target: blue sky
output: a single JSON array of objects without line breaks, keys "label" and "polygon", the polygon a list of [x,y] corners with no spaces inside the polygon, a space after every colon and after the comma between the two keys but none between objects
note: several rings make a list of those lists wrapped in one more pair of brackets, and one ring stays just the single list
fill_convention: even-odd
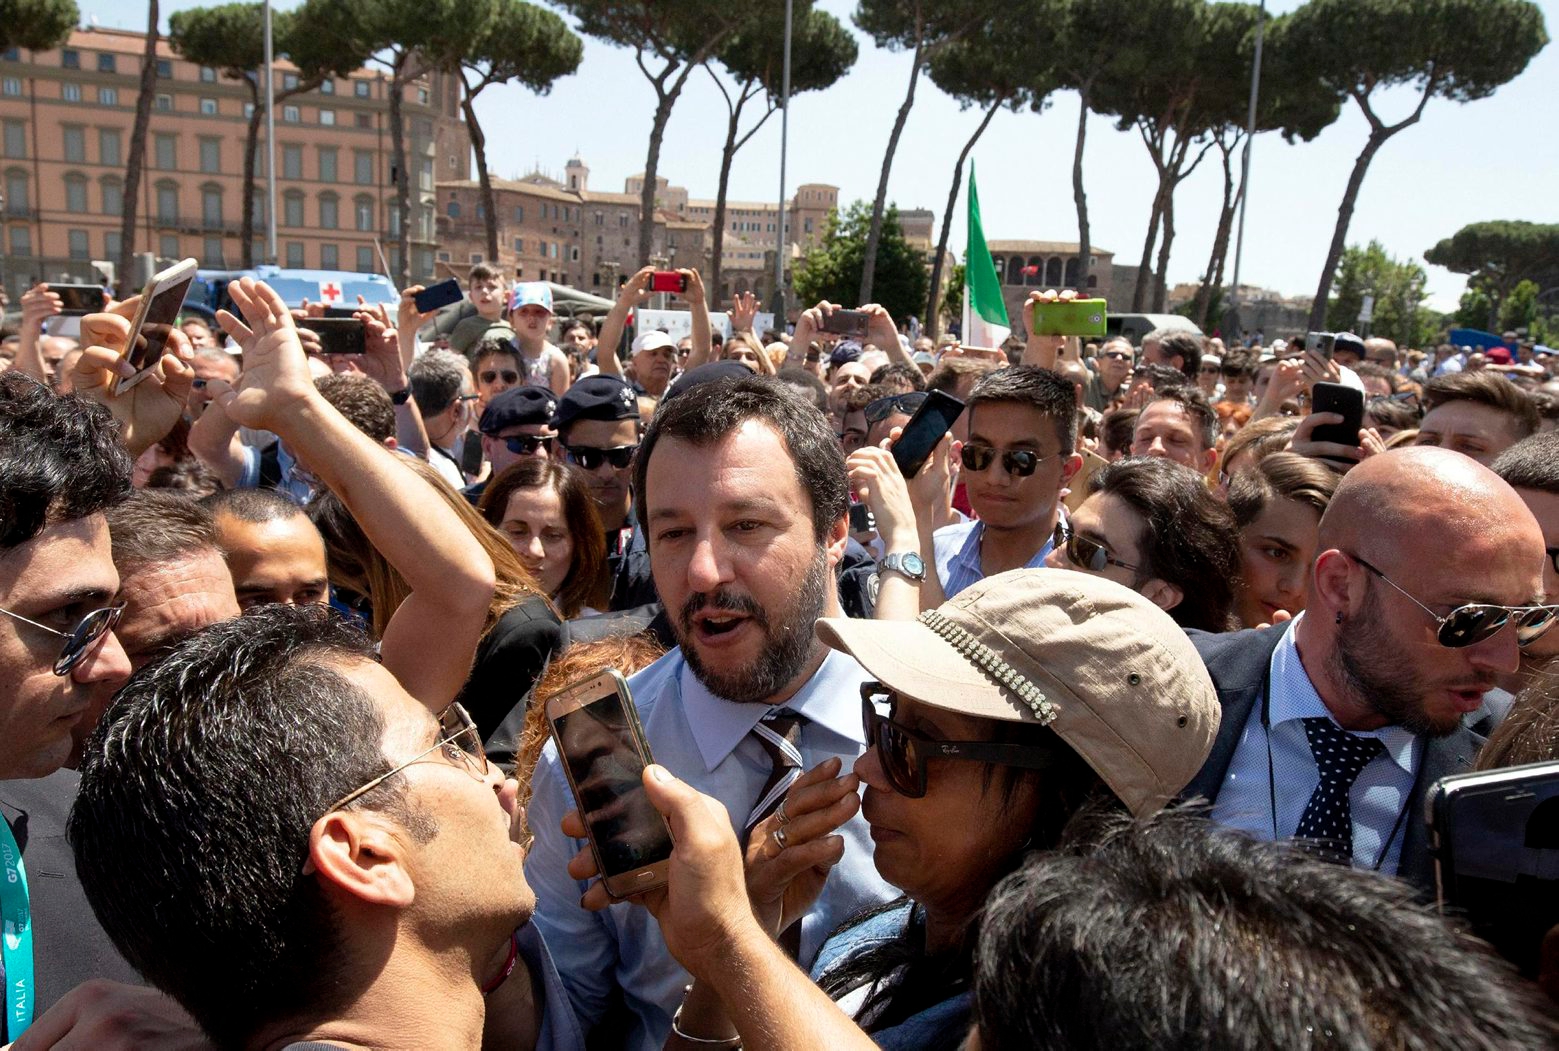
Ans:
[{"label": "blue sky", "polygon": [[[1463,105],[1434,99],[1420,123],[1392,139],[1374,159],[1349,229],[1350,244],[1379,239],[1393,255],[1421,260],[1423,251],[1469,222],[1496,218],[1559,223],[1559,142],[1551,116],[1559,91],[1559,45],[1550,44],[1520,77],[1486,100]],[[590,165],[593,188],[621,191],[623,178],[643,169],[654,97],[629,52],[586,39],[582,68],[541,98],[519,87],[496,86],[478,99],[494,173],[519,175],[538,165],[557,174],[576,149]],[[1367,122],[1351,102],[1341,118],[1312,143],[1288,146],[1276,135],[1261,136],[1255,144],[1242,280],[1292,294],[1313,294],[1346,180],[1367,134]],[[873,197],[888,136],[907,83],[910,55],[884,51],[859,33],[861,56],[850,74],[831,89],[792,100],[787,187],[808,181],[838,184],[842,200]],[[1078,105],[1075,94],[1058,93],[1044,114],[999,113],[975,150],[986,237],[1076,240],[1076,220],[1071,191],[1071,161]],[[1154,188],[1153,167],[1139,138],[1091,116],[1085,166],[1093,242],[1134,266],[1140,255]],[[894,163],[888,195],[902,207],[945,208],[953,159],[979,120],[977,111],[965,111],[923,78]],[[698,197],[713,197],[725,124],[724,102],[707,74],[698,72],[672,114],[661,156],[660,172]],[[1206,265],[1221,195],[1221,174],[1211,156],[1176,195],[1177,235],[1169,273],[1171,283],[1196,280]],[[778,194],[779,123],[777,114],[737,156],[730,184],[733,199],[772,200]],[[141,29],[147,8],[133,0],[78,0],[83,12],[108,25]],[[1452,310],[1465,284],[1461,276],[1427,266],[1432,305]],[[1405,91],[1383,96],[1376,109],[1389,119],[1409,112],[1417,96]],[[1559,0],[1541,0],[1551,37],[1559,33]],[[848,25],[855,0],[818,0]],[[163,13],[199,5],[191,0],[163,0]],[[1269,9],[1279,13],[1299,7],[1299,0],[1273,0]],[[965,235],[958,221],[951,244],[961,254]]]}]

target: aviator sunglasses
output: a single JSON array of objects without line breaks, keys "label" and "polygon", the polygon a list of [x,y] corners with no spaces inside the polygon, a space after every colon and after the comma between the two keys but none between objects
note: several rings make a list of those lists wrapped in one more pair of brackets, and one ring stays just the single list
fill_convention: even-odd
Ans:
[{"label": "aviator sunglasses", "polygon": [[1529,645],[1553,626],[1559,606],[1541,605],[1515,607],[1484,603],[1471,603],[1458,607],[1443,617],[1434,613],[1432,609],[1398,585],[1377,568],[1358,556],[1349,554],[1352,559],[1372,574],[1378,577],[1418,606],[1438,623],[1437,638],[1441,646],[1459,648],[1474,645],[1493,636],[1509,622],[1515,622],[1517,645],[1523,647]]},{"label": "aviator sunglasses", "polygon": [[1064,550],[1069,561],[1078,568],[1101,574],[1107,566],[1113,565],[1135,573],[1141,571],[1140,567],[1125,563],[1114,558],[1104,545],[1076,533],[1066,521],[1058,521],[1053,536],[1053,547]]}]

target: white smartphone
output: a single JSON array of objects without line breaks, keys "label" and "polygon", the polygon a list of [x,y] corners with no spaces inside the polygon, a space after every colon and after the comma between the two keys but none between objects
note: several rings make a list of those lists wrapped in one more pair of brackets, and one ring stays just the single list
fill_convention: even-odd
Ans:
[{"label": "white smartphone", "polygon": [[612,668],[566,687],[548,700],[545,712],[605,887],[617,899],[664,885],[673,844],[668,826],[643,789],[643,771],[652,760],[626,680]]},{"label": "white smartphone", "polygon": [[114,392],[117,396],[134,387],[145,379],[161,360],[198,266],[196,259],[188,258],[154,276],[143,291],[139,308],[125,345],[123,356],[135,370],[135,374],[118,380]]}]

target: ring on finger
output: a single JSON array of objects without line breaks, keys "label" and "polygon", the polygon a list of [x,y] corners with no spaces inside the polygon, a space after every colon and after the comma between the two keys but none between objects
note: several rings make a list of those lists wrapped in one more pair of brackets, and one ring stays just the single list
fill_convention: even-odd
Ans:
[{"label": "ring on finger", "polygon": [[772,837],[774,841],[782,851],[788,847],[788,836],[786,831],[782,826],[773,830]]},{"label": "ring on finger", "polygon": [[778,822],[781,826],[788,824],[790,819],[786,811],[786,806],[788,802],[788,797],[784,797],[775,811]]}]

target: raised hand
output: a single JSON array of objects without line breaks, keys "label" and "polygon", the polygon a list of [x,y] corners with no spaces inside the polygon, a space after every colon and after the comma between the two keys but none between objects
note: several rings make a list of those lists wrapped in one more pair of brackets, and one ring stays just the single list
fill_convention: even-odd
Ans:
[{"label": "raised hand", "polygon": [[229,295],[244,317],[242,321],[226,310],[218,311],[217,320],[243,351],[245,367],[237,389],[219,395],[221,407],[239,424],[257,429],[276,430],[276,422],[317,395],[309,370],[307,359],[292,313],[273,289],[263,282],[247,276],[229,284]]},{"label": "raised hand", "polygon": [[868,316],[868,327],[863,341],[891,354],[900,346],[898,331],[894,321],[888,310],[880,305],[875,303],[863,305],[860,310]]},{"label": "raised hand", "polygon": [[[799,920],[819,897],[829,872],[843,856],[844,838],[833,833],[859,810],[859,777],[852,772],[840,777],[841,760],[834,756],[801,776],[791,788],[779,809],[752,828],[745,853],[747,890],[754,914],[763,928],[775,937]],[[775,836],[782,831],[784,844]]]},{"label": "raised hand", "polygon": [[192,349],[185,334],[174,326],[169,332],[164,355],[146,378],[120,396],[113,393],[118,380],[135,375],[135,370],[123,356],[132,321],[140,305],[140,296],[116,303],[110,311],[84,316],[81,323],[81,342],[85,348],[73,367],[70,375],[73,392],[105,406],[121,424],[123,443],[136,456],[161,440],[173,429],[185,409],[193,384]]},{"label": "raised hand", "polygon": [[733,332],[746,331],[751,331],[758,309],[759,304],[756,295],[749,291],[736,294],[733,298],[729,316]]}]

